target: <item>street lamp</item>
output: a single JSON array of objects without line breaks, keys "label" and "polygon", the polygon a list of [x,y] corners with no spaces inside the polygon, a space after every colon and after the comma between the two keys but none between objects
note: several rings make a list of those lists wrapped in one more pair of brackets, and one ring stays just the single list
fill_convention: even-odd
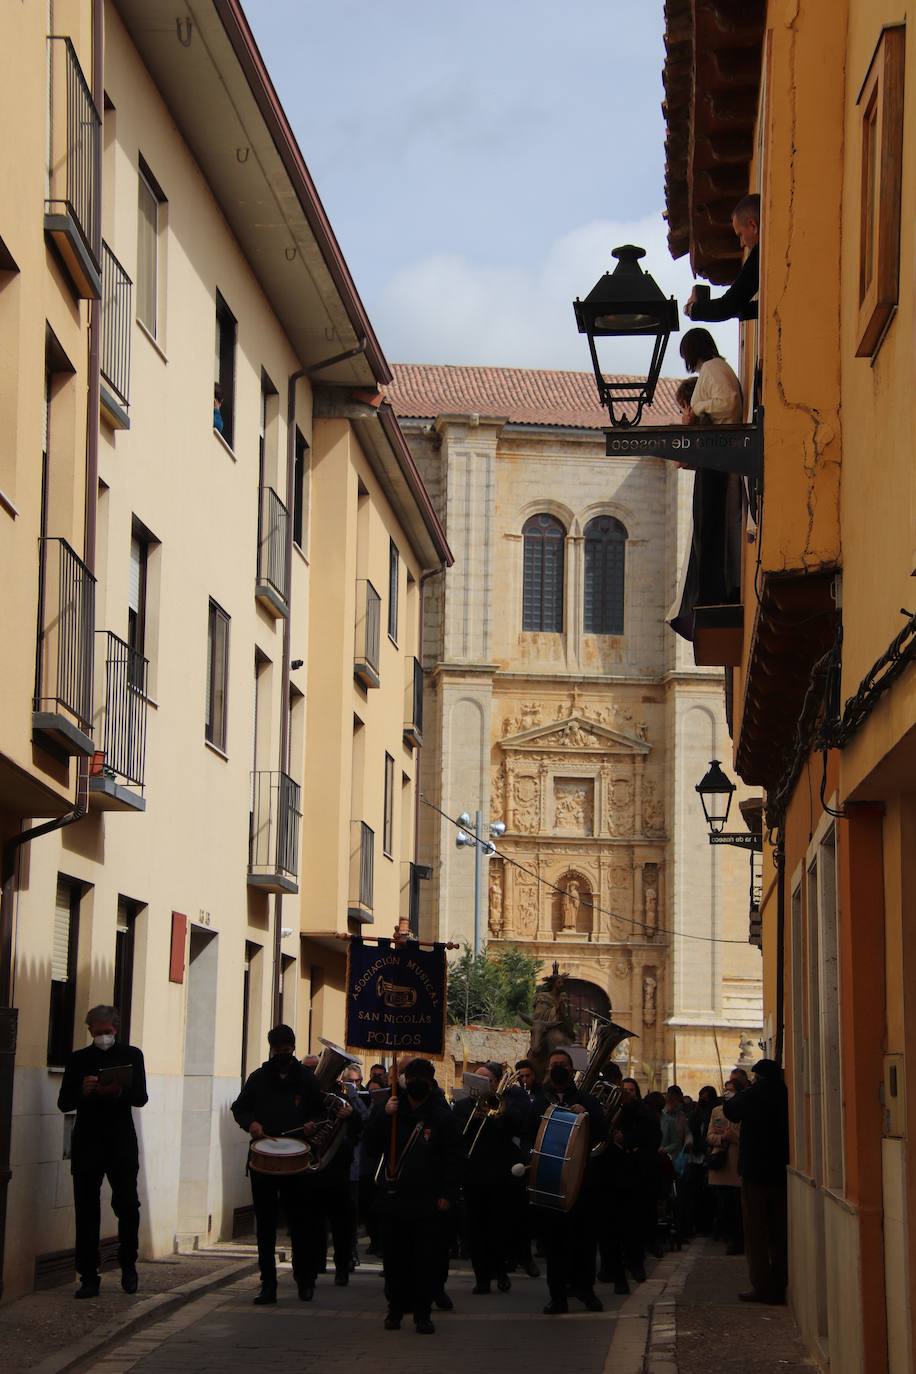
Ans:
[{"label": "street lamp", "polygon": [[497,852],[493,840],[505,834],[506,826],[504,822],[498,821],[490,822],[488,829],[490,838],[484,838],[484,824],[482,812],[476,811],[473,820],[469,812],[463,812],[457,819],[460,828],[456,837],[456,848],[475,846],[474,897],[474,955],[479,955],[481,947],[482,903],[482,862],[484,857],[490,858]]},{"label": "street lamp", "polygon": [[695,789],[700,797],[705,818],[710,832],[709,839],[710,845],[727,844],[757,852],[762,850],[762,837],[754,831],[726,833],[724,829],[728,819],[733,796],[736,790],[735,785],[723,771],[719,761],[714,759],[710,763],[709,769]]},{"label": "street lamp", "polygon": [[[585,299],[575,298],[574,309],[579,332],[587,334],[600,401],[608,410],[613,429],[628,429],[639,425],[644,407],[652,403],[670,333],[679,330],[677,304],[674,297],[666,298],[652,277],[640,267],[639,260],[645,256],[645,250],[634,245],[625,245],[612,250],[617,265],[613,272],[605,273]],[[646,379],[610,380],[601,367],[596,340],[621,337],[653,340],[653,349]],[[615,404],[633,403],[637,408],[632,418],[622,411],[615,413]]]}]

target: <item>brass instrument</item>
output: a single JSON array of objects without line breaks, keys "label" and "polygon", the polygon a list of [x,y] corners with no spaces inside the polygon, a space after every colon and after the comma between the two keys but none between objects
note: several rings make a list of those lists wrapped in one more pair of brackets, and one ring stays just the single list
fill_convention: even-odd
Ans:
[{"label": "brass instrument", "polygon": [[588,1092],[596,1099],[608,1123],[608,1137],[591,1149],[592,1158],[601,1155],[606,1150],[611,1131],[619,1115],[621,1107],[622,1091],[618,1084],[607,1082],[599,1077],[620,1042],[635,1035],[612,1021],[604,1021],[595,1016],[588,1042],[589,1059],[585,1070],[576,1076],[576,1085],[579,1091]]},{"label": "brass instrument", "polygon": [[507,1069],[504,1073],[495,1091],[477,1099],[474,1109],[469,1115],[462,1132],[463,1136],[469,1136],[473,1125],[478,1123],[468,1148],[468,1158],[471,1157],[489,1120],[500,1118],[506,1110],[505,1095],[508,1089],[516,1083],[520,1076],[518,1071],[511,1072]]},{"label": "brass instrument", "polygon": [[315,1132],[307,1141],[310,1156],[306,1172],[320,1172],[330,1163],[342,1143],[347,1127],[347,1119],[340,1116],[340,1109],[348,1105],[347,1100],[331,1090],[346,1067],[354,1064],[359,1065],[359,1060],[328,1040],[320,1038],[324,1048],[314,1071],[324,1106],[329,1114],[328,1119],[319,1123]]}]

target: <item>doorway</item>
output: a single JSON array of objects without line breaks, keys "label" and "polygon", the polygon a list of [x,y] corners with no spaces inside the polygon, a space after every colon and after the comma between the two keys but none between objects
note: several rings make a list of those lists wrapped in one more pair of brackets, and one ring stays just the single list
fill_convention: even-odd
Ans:
[{"label": "doorway", "polygon": [[209,1188],[217,994],[218,936],[213,932],[192,925],[189,938],[185,1028],[184,1065],[178,1200],[178,1232],[183,1238],[197,1237],[205,1244],[209,1231]]}]

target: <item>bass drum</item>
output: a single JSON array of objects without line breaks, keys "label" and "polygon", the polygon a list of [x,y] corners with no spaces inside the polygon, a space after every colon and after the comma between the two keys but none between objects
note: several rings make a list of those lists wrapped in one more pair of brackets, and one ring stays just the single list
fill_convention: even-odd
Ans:
[{"label": "bass drum", "polygon": [[555,1105],[548,1108],[541,1120],[529,1165],[528,1198],[533,1205],[564,1211],[570,1211],[578,1198],[589,1154],[590,1125],[587,1113],[574,1113]]},{"label": "bass drum", "polygon": [[308,1170],[311,1157],[311,1150],[304,1140],[288,1137],[264,1137],[251,1141],[247,1168],[255,1172],[280,1176],[296,1175]]}]

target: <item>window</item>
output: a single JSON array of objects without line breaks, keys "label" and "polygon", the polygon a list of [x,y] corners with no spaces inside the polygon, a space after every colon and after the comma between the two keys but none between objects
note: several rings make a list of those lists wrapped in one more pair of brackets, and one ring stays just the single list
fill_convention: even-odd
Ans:
[{"label": "window", "polygon": [[872,357],[877,350],[898,301],[903,134],[905,25],[884,28],[857,101],[860,112],[861,171],[860,176],[859,294],[859,342],[856,355]]},{"label": "window", "polygon": [[793,1141],[792,1164],[802,1172],[808,1171],[807,1125],[805,1104],[807,1075],[804,1006],[804,962],[805,936],[802,907],[802,890],[800,884],[794,888],[791,898],[791,940],[792,962],[791,987],[792,1064],[791,1071],[793,1110]]},{"label": "window", "polygon": [[125,1043],[129,1042],[130,1034],[134,964],[135,922],[139,909],[137,904],[119,895],[117,910],[115,946],[113,992],[112,1003],[119,1011],[121,1020],[120,1039]]},{"label": "window", "polygon": [[293,541],[299,548],[305,550],[308,527],[308,512],[307,508],[308,492],[308,446],[301,433],[297,429],[296,436],[294,474],[293,513]]},{"label": "window", "polygon": [[128,593],[128,644],[133,653],[142,657],[145,650],[147,583],[148,543],[135,528],[131,535]]},{"label": "window", "polygon": [[79,928],[80,887],[67,878],[59,877],[57,885],[52,936],[50,997],[47,1060],[49,1066],[62,1066],[73,1049],[75,1005],[75,992]]},{"label": "window", "polygon": [[137,319],[152,337],[158,339],[160,331],[159,306],[160,278],[160,240],[164,217],[165,198],[142,156],[139,161],[138,193],[137,297]]},{"label": "window", "polygon": [[393,819],[394,797],[394,759],[386,752],[384,764],[384,806],[383,829],[383,853],[390,858],[393,854]]},{"label": "window", "polygon": [[230,448],[234,447],[235,356],[237,336],[237,322],[221,294],[217,290],[216,297],[215,371],[215,394],[219,400],[219,420],[214,406],[214,425]]},{"label": "window", "polygon": [[399,579],[399,553],[396,545],[392,539],[389,546],[388,610],[388,635],[393,642],[397,643],[398,635],[398,601]]},{"label": "window", "polygon": [[209,603],[208,626],[206,703],[205,739],[224,753],[227,741],[227,703],[229,630],[230,618],[212,599]]},{"label": "window", "polygon": [[523,527],[524,558],[523,575],[523,631],[563,632],[564,553],[565,529],[559,521],[547,514],[539,514],[530,518]]},{"label": "window", "polygon": [[611,516],[600,516],[589,521],[584,530],[585,545],[584,631],[591,634],[620,635],[624,630],[625,557],[627,531],[621,522]]}]

